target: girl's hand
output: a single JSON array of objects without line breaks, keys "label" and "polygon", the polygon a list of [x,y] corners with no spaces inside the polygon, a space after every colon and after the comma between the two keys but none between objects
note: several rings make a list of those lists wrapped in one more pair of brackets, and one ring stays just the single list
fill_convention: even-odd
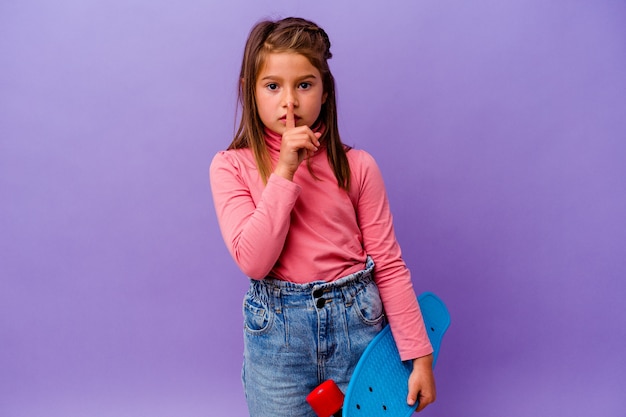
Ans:
[{"label": "girl's hand", "polygon": [[421,411],[429,404],[434,402],[436,398],[436,392],[434,376],[432,367],[433,363],[433,354],[415,359],[413,362],[413,370],[409,377],[408,386],[408,391],[407,404],[413,406],[417,400],[419,404],[416,411]]},{"label": "girl's hand", "polygon": [[281,148],[279,158],[274,173],[292,181],[294,175],[300,164],[305,158],[313,155],[318,149],[320,145],[319,140],[321,133],[314,132],[307,126],[302,126],[296,127],[295,123],[294,108],[293,103],[288,103],[286,118],[286,129],[282,136]]}]

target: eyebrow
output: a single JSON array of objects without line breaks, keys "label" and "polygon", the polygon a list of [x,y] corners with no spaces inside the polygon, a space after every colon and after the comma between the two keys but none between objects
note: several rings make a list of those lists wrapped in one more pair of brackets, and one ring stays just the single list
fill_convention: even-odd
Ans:
[{"label": "eyebrow", "polygon": [[[298,81],[300,81],[313,78],[313,79],[317,79],[319,77],[317,77],[313,74],[307,74],[309,75],[302,76],[297,78]],[[264,77],[260,79],[262,80],[275,79],[282,79],[281,77],[273,75],[269,75]]]}]

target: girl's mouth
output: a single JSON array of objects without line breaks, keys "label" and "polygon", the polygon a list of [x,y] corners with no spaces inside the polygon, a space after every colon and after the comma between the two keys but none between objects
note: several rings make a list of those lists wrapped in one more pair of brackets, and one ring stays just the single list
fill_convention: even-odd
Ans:
[{"label": "girl's mouth", "polygon": [[[286,123],[286,116],[282,116],[279,120],[284,123]],[[297,123],[301,118],[302,117],[296,116],[294,116],[294,121]]]}]

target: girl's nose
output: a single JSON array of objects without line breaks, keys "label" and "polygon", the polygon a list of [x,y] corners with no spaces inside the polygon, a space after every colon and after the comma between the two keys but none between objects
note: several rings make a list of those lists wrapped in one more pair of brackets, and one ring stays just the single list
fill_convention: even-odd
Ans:
[{"label": "girl's nose", "polygon": [[293,103],[294,107],[298,106],[297,96],[294,90],[286,90],[283,99],[283,106],[286,107],[288,103]]}]

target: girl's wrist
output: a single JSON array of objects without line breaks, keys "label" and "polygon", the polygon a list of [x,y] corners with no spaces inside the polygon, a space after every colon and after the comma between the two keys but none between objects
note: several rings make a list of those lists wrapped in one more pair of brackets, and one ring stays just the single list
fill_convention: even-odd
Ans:
[{"label": "girl's wrist", "polygon": [[419,367],[423,367],[432,369],[433,362],[434,358],[433,354],[430,354],[425,356],[417,358],[413,360],[413,366],[414,368]]},{"label": "girl's wrist", "polygon": [[277,166],[274,171],[274,174],[282,177],[290,181],[293,181],[293,178],[294,174],[289,170],[284,168],[280,166]]}]

